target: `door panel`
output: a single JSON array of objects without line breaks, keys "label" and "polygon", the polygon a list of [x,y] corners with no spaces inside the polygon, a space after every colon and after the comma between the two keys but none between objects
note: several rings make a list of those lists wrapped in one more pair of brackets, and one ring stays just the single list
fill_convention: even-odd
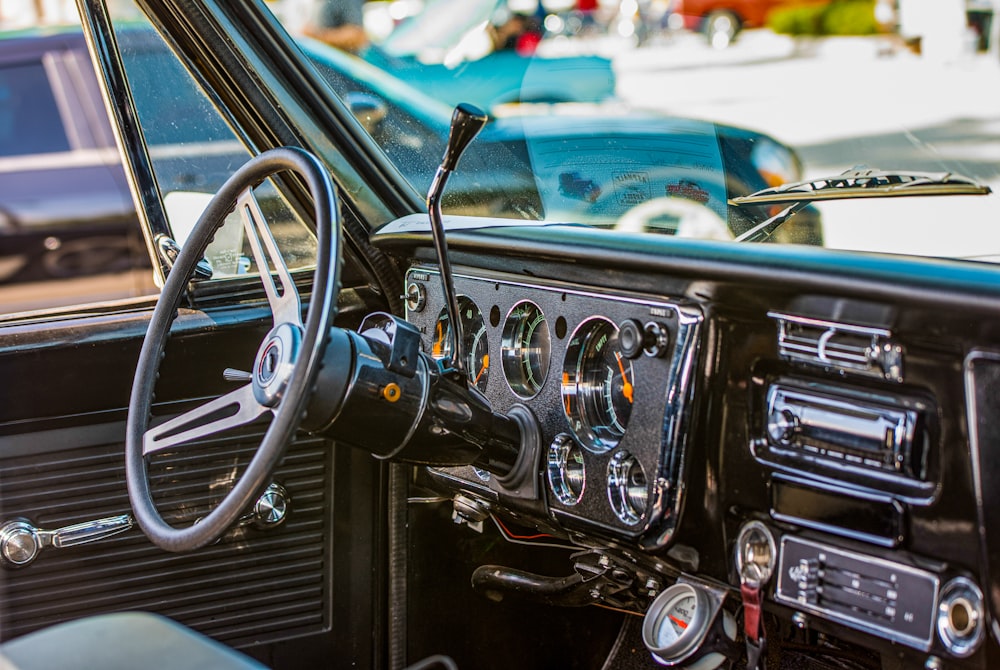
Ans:
[{"label": "door panel", "polygon": [[[372,626],[372,572],[353,572],[350,580],[335,580],[334,566],[360,559],[375,566],[373,537],[379,525],[379,465],[350,450],[335,450],[332,442],[303,436],[293,442],[273,479],[287,490],[287,520],[272,529],[247,523],[229,532],[219,543],[188,555],[169,554],[150,544],[138,527],[99,541],[63,548],[43,547],[27,566],[0,566],[0,637],[7,639],[59,622],[95,613],[134,609],[157,611],[279,666],[283,645],[291,640],[305,653],[321,653],[335,645],[334,621],[343,621],[340,631]],[[0,379],[5,379],[0,406],[0,527],[19,521],[47,531],[130,513],[124,473],[124,431],[131,380],[150,312],[146,309],[120,313],[17,323],[0,327]],[[265,305],[258,303],[243,307],[180,311],[162,367],[155,413],[175,413],[194,400],[229,389],[221,374],[225,367],[248,369],[271,316]],[[260,424],[155,458],[149,468],[159,508],[174,522],[191,523],[223,496],[254,452],[264,425]],[[346,652],[367,665],[374,650],[364,647]],[[353,609],[349,626],[346,613],[333,607],[335,601]],[[336,517],[349,513],[352,521],[335,524]],[[335,510],[334,489],[343,491]]]}]

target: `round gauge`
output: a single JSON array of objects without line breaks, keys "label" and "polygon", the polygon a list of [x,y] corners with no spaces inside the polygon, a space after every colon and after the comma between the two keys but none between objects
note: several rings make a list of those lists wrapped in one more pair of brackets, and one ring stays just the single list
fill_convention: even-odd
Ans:
[{"label": "round gauge", "polygon": [[585,473],[584,454],[572,436],[562,433],[556,437],[550,446],[547,457],[547,474],[550,487],[559,502],[567,506],[576,505],[582,497],[585,483]]},{"label": "round gauge", "polygon": [[[465,296],[458,296],[459,319],[463,341],[462,347],[466,355],[465,363],[468,370],[470,381],[481,391],[485,391],[489,374],[489,345],[486,328],[482,313],[472,300]],[[447,310],[443,308],[436,322],[431,350],[432,357],[441,359],[452,357],[452,336]]]},{"label": "round gauge", "polygon": [[543,385],[548,373],[550,362],[551,346],[549,329],[544,315],[538,306],[531,302],[525,301],[515,306],[508,315],[503,329],[502,350],[502,362],[505,375],[512,390],[521,397],[528,398],[537,394]]},{"label": "round gauge", "polygon": [[649,607],[643,622],[643,641],[659,663],[672,666],[684,663],[686,667],[713,668],[718,666],[712,662],[725,660],[717,654],[699,659],[694,655],[702,645],[715,617],[710,599],[704,591],[689,584],[678,582],[661,592]]},{"label": "round gauge", "polygon": [[607,488],[609,501],[617,517],[623,522],[629,525],[633,525],[639,522],[647,507],[649,496],[646,476],[642,466],[636,458],[627,452],[621,451],[613,456],[608,466]]},{"label": "round gauge", "polygon": [[624,434],[631,413],[633,402],[634,377],[631,361],[622,356],[618,346],[618,327],[605,318],[593,318],[582,323],[573,334],[569,342],[564,362],[562,389],[563,408],[571,427],[583,446],[596,453],[602,453],[615,447]]},{"label": "round gauge", "polygon": [[659,647],[675,643],[690,625],[697,607],[697,601],[694,593],[684,593],[668,603],[665,609],[664,625],[661,626],[657,640]]}]

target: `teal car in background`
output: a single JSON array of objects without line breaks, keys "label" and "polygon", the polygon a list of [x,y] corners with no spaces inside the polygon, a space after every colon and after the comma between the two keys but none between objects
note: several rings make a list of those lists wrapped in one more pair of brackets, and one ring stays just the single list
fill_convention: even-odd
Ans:
[{"label": "teal car in background", "polygon": [[615,95],[616,82],[610,59],[595,55],[548,55],[544,44],[535,49],[535,40],[527,40],[528,48],[515,48],[513,38],[507,46],[495,44],[497,34],[513,21],[519,23],[518,32],[535,31],[540,39],[540,27],[530,27],[537,17],[514,13],[507,6],[507,0],[468,0],[462,4],[462,12],[455,12],[453,3],[442,0],[428,0],[420,12],[406,18],[383,40],[372,45],[362,54],[365,59],[381,69],[414,84],[424,93],[450,106],[467,101],[488,110],[505,103],[596,102],[606,101]]}]

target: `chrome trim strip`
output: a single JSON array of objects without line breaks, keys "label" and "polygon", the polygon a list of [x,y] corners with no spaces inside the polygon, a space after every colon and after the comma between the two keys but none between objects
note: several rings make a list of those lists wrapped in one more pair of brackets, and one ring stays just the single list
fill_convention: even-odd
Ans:
[{"label": "chrome trim strip", "polygon": [[67,151],[0,158],[0,173],[17,173],[33,171],[95,167],[114,165],[120,162],[118,150],[114,148],[105,148],[101,149],[79,149]]},{"label": "chrome trim strip", "polygon": [[[969,438],[970,462],[977,513],[977,533],[979,542],[981,579],[987,584],[991,584],[994,576],[990,574],[990,563],[988,551],[984,501],[983,476],[981,465],[981,453],[975,385],[974,364],[978,360],[1000,363],[1000,352],[979,350],[974,350],[967,355],[964,364],[965,401],[967,416],[967,427]],[[995,640],[1000,639],[1000,632],[995,624],[991,629]],[[995,615],[993,604],[997,601],[991,597],[986,607]]]}]

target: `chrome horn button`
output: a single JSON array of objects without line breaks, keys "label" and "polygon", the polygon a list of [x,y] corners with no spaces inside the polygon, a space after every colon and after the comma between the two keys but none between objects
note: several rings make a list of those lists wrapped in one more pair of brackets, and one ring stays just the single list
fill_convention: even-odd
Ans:
[{"label": "chrome horn button", "polygon": [[282,323],[270,331],[262,343],[255,358],[252,376],[252,382],[255,399],[264,407],[273,407],[278,404],[298,357],[302,336],[300,327],[294,324]]}]

